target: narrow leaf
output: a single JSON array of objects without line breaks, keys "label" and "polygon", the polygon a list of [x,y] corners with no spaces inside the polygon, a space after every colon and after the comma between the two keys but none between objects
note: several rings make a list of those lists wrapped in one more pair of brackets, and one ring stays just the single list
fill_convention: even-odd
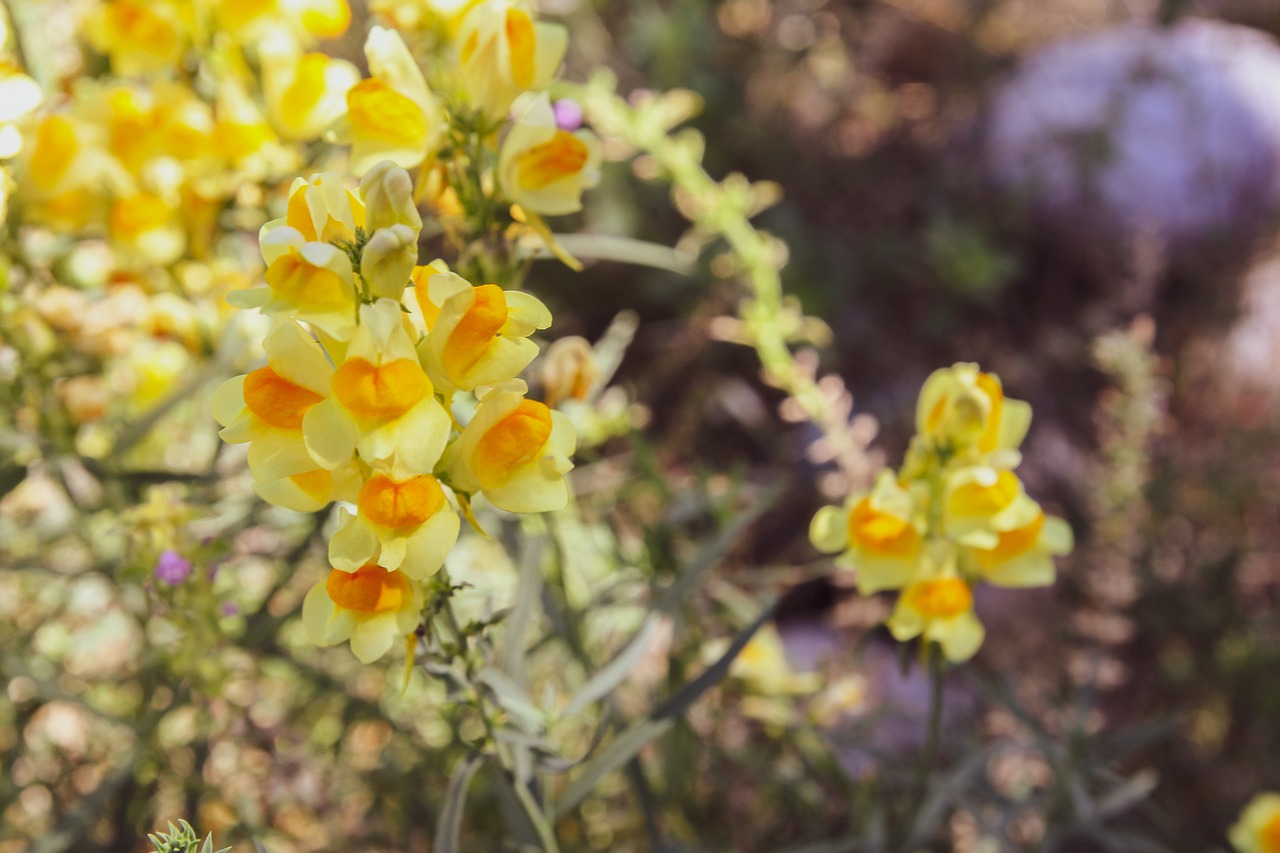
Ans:
[{"label": "narrow leaf", "polygon": [[599,670],[585,682],[571,698],[561,714],[562,718],[573,716],[610,693],[626,679],[647,651],[654,633],[658,628],[659,620],[656,614],[651,614],[622,651],[609,663]]},{"label": "narrow leaf", "polygon": [[469,782],[483,760],[482,753],[472,752],[456,767],[450,779],[444,803],[436,829],[434,849],[441,853],[458,853],[460,849],[460,833],[466,795]]}]

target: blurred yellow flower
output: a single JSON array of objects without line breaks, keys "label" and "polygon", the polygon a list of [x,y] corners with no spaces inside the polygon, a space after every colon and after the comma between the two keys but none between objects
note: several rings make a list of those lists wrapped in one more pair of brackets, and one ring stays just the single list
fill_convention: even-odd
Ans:
[{"label": "blurred yellow flower", "polygon": [[92,46],[109,57],[113,72],[123,76],[133,76],[170,69],[176,66],[186,46],[190,12],[167,0],[115,0],[92,7],[84,23],[84,32]]},{"label": "blurred yellow flower", "polygon": [[370,564],[350,573],[334,568],[325,580],[315,585],[303,600],[302,621],[312,641],[323,646],[349,641],[352,652],[362,663],[371,663],[391,649],[397,639],[413,632],[418,624],[424,602],[424,595],[419,584],[403,572],[393,571]]},{"label": "blurred yellow flower", "polygon": [[864,596],[881,590],[901,588],[912,580],[919,570],[924,539],[916,501],[909,489],[899,484],[891,470],[880,471],[872,491],[852,495],[844,507],[828,506],[818,512],[811,523],[810,537],[815,547],[824,552],[842,552],[839,562],[857,569],[857,586]]},{"label": "blurred yellow flower", "polygon": [[921,635],[926,643],[935,642],[939,644],[945,657],[951,662],[962,662],[972,657],[981,645],[985,634],[984,628],[973,612],[973,597],[969,585],[956,576],[944,575],[939,577],[913,582],[902,591],[886,624],[895,639],[904,642]]},{"label": "blurred yellow flower", "polygon": [[471,104],[492,122],[505,119],[516,97],[522,92],[545,89],[558,70],[567,49],[567,31],[563,25],[535,21],[528,5],[507,0],[486,0],[470,10],[461,23],[458,34],[461,84]]},{"label": "blurred yellow flower", "polygon": [[932,446],[952,455],[975,453],[998,456],[991,464],[1001,467],[1015,467],[1018,463],[1017,449],[1026,433],[1031,419],[1031,408],[1027,403],[1005,398],[999,378],[992,374],[981,372],[976,364],[961,363],[937,370],[925,382],[918,401],[916,419],[917,434]]},{"label": "blurred yellow flower", "polygon": [[372,77],[357,84],[347,92],[347,122],[352,151],[352,171],[361,175],[380,160],[389,160],[405,168],[417,167],[434,151],[445,126],[443,111],[435,96],[431,93],[416,61],[396,31],[375,26],[370,32],[364,48]]},{"label": "blurred yellow flower", "polygon": [[979,548],[994,548],[1000,532],[1022,527],[1031,522],[1040,509],[1025,493],[1023,485],[1017,476],[1010,471],[981,466],[971,466],[954,471],[946,478],[943,502],[943,528],[946,535],[958,543]]},{"label": "blurred yellow flower", "polygon": [[499,183],[508,198],[528,211],[548,215],[563,215],[581,210],[581,193],[599,182],[600,147],[595,135],[586,129],[570,132],[558,129],[548,96],[543,92],[531,101],[512,127],[501,148],[498,169]]},{"label": "blurred yellow flower", "polygon": [[569,490],[565,475],[574,466],[570,458],[577,444],[571,422],[561,412],[549,410],[544,404],[523,398],[528,387],[521,380],[513,380],[492,389],[482,397],[477,411],[458,439],[448,447],[440,463],[453,487],[469,493],[481,491],[494,506],[510,512],[527,513],[560,510],[568,504]]},{"label": "blurred yellow flower", "polygon": [[1062,519],[1046,515],[1038,508],[1027,524],[997,533],[998,540],[994,547],[987,549],[974,549],[970,551],[976,567],[976,573],[985,581],[1002,587],[1031,587],[1050,586],[1054,581],[1056,573],[1052,557],[1069,554],[1073,546],[1073,535],[1070,526]]},{"label": "blurred yellow flower", "polygon": [[294,141],[310,141],[318,138],[346,113],[346,94],[360,79],[359,71],[349,62],[316,52],[300,54],[295,42],[286,37],[268,39],[260,47],[263,91],[269,119],[283,138]]},{"label": "blurred yellow flower", "polygon": [[1280,793],[1272,792],[1265,792],[1257,795],[1251,800],[1236,823],[1230,828],[1228,836],[1231,844],[1236,848],[1237,853],[1280,853]]}]

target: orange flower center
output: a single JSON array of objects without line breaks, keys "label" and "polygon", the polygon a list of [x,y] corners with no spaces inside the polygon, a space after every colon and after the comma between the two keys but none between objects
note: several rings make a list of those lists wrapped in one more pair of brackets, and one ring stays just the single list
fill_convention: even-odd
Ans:
[{"label": "orange flower center", "polygon": [[251,372],[245,377],[244,388],[245,403],[250,412],[269,425],[278,428],[295,430],[301,429],[303,418],[307,411],[322,400],[322,396],[308,389],[293,383],[281,377],[268,366]]},{"label": "orange flower center", "polygon": [[998,533],[998,543],[994,548],[987,550],[978,550],[974,552],[980,565],[985,568],[994,567],[1024,554],[1031,550],[1038,541],[1045,522],[1043,512],[1037,511],[1035,517],[1026,526]]},{"label": "orange flower center", "polygon": [[428,475],[420,475],[403,482],[397,482],[381,473],[372,476],[359,491],[358,504],[361,513],[372,522],[384,527],[398,529],[416,527],[426,521],[445,505],[445,497],[442,489],[435,477]]},{"label": "orange flower center", "polygon": [[350,574],[336,569],[331,571],[326,582],[326,590],[330,598],[339,608],[366,614],[393,612],[399,610],[412,595],[408,579],[399,571],[389,571],[377,565],[367,565]]},{"label": "orange flower center", "polygon": [[557,130],[554,137],[547,142],[528,149],[517,156],[517,171],[519,184],[526,189],[534,190],[542,188],[556,181],[579,173],[588,160],[588,146],[575,135],[562,130]]},{"label": "orange flower center", "polygon": [[552,430],[551,412],[543,403],[523,399],[518,407],[488,430],[476,445],[472,467],[482,489],[494,487],[504,482],[514,470],[536,458],[548,441]]},{"label": "orange flower center", "polygon": [[1262,853],[1280,853],[1280,812],[1276,812],[1259,830],[1259,842]]},{"label": "orange flower center", "polygon": [[909,522],[896,516],[873,509],[870,498],[864,498],[854,506],[849,516],[848,523],[849,540],[865,551],[886,556],[903,558],[911,556],[918,550],[920,542],[919,534]]},{"label": "orange flower center", "polygon": [[934,619],[954,617],[970,610],[973,603],[972,594],[968,585],[960,578],[946,577],[916,583],[906,590],[907,604],[928,619]]},{"label": "orange flower center", "polygon": [[482,358],[508,319],[508,309],[504,292],[497,284],[486,284],[473,288],[474,301],[450,334],[444,346],[442,358],[445,369],[451,377],[460,378]]},{"label": "orange flower center", "polygon": [[332,377],[333,392],[343,406],[356,415],[371,419],[391,419],[399,417],[434,391],[431,382],[416,361],[404,358],[377,365],[359,357],[347,359]]},{"label": "orange flower center", "polygon": [[355,85],[346,95],[350,120],[356,135],[394,144],[417,145],[427,136],[429,130],[426,116],[418,104],[377,78],[371,78]]}]

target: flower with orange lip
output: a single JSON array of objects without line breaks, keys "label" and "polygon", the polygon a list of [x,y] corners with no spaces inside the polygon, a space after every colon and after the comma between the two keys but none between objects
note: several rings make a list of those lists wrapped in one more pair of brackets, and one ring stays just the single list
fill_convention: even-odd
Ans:
[{"label": "flower with orange lip", "polygon": [[357,499],[358,515],[342,512],[341,526],[329,542],[329,558],[333,567],[352,572],[364,565],[375,564],[390,570],[397,569],[416,579],[423,579],[439,570],[457,538],[460,526],[459,517],[453,510],[438,480],[429,473],[398,479],[378,470],[363,484]]},{"label": "flower with orange lip", "polygon": [[571,132],[559,129],[548,96],[544,92],[533,99],[509,132],[501,148],[497,172],[500,185],[507,197],[527,211],[548,215],[563,215],[581,210],[581,192],[599,183],[600,145],[594,134],[587,130]]},{"label": "flower with orange lip", "polygon": [[571,422],[562,413],[548,409],[544,404],[523,398],[528,386],[520,380],[512,380],[492,389],[482,397],[475,414],[458,439],[449,446],[441,460],[441,468],[447,472],[451,486],[466,493],[482,492],[493,505],[506,511],[520,513],[548,512],[564,508],[568,504],[569,488],[564,476],[573,466],[571,457],[576,445],[576,437]]},{"label": "flower with orange lip", "polygon": [[1013,472],[984,466],[959,468],[946,478],[943,499],[943,532],[958,544],[981,548],[995,548],[1001,532],[1013,530],[1029,524],[1040,511],[1038,505],[1026,494],[1022,483]]},{"label": "flower with orange lip", "polygon": [[983,549],[974,548],[968,551],[974,573],[991,584],[1004,587],[1039,587],[1052,585],[1056,575],[1053,557],[1069,554],[1073,546],[1073,536],[1071,528],[1063,519],[1046,515],[1038,506],[1028,522],[1020,526],[997,532],[997,541],[994,547]]},{"label": "flower with orange lip", "polygon": [[294,141],[310,141],[318,138],[346,113],[346,93],[361,79],[358,69],[348,61],[334,58],[319,52],[300,54],[295,42],[285,35],[265,40],[260,47],[263,93],[269,119],[283,138]]},{"label": "flower with orange lip", "polygon": [[810,537],[815,547],[824,552],[842,552],[838,562],[856,568],[858,589],[864,595],[887,589],[898,589],[909,583],[919,573],[924,545],[923,528],[917,499],[908,488],[898,483],[892,470],[881,470],[872,491],[852,494],[844,507],[828,506],[818,512],[811,523]]},{"label": "flower with orange lip", "polygon": [[471,9],[461,23],[457,37],[461,67],[460,80],[470,102],[493,122],[504,119],[516,97],[523,92],[544,89],[555,75],[565,55],[568,38],[564,25],[535,21],[528,5],[507,0],[488,0]]},{"label": "flower with orange lip", "polygon": [[370,32],[364,48],[372,77],[358,83],[347,92],[347,119],[344,140],[352,143],[352,170],[359,175],[381,160],[390,160],[405,168],[417,167],[434,151],[445,127],[444,115],[437,98],[431,93],[416,61],[397,32],[376,25]]},{"label": "flower with orange lip", "polygon": [[362,478],[353,463],[330,470],[319,467],[306,450],[302,429],[305,415],[325,398],[333,370],[320,347],[296,321],[278,321],[264,343],[269,364],[244,376],[237,376],[223,384],[213,396],[214,417],[224,426],[219,435],[229,443],[249,443],[248,463],[255,480],[255,491],[269,502],[298,511],[317,511],[334,500],[354,500]]},{"label": "flower with orange lip", "polygon": [[1239,853],[1280,853],[1280,792],[1265,792],[1257,795],[1251,800],[1236,823],[1230,828],[1228,837],[1231,844]]},{"label": "flower with orange lip", "polygon": [[326,579],[313,587],[304,599],[302,611],[303,623],[312,641],[323,646],[349,641],[352,652],[362,663],[371,663],[391,649],[397,639],[411,634],[418,625],[425,599],[421,586],[404,572],[394,571],[370,564],[349,572],[338,569],[331,570]]},{"label": "flower with orange lip", "polygon": [[954,662],[966,661],[974,655],[983,642],[985,630],[973,611],[973,594],[967,582],[951,573],[942,574],[918,580],[903,589],[886,624],[895,639],[903,643],[921,635],[925,643],[937,642],[947,660]]},{"label": "flower with orange lip", "polygon": [[334,470],[347,462],[356,452],[366,464],[384,464],[396,475],[430,473],[443,450],[453,424],[449,414],[435,397],[432,383],[420,365],[399,302],[385,298],[360,307],[360,324],[347,349],[345,358],[331,377],[331,396],[307,412],[302,426],[308,449],[321,466]]},{"label": "flower with orange lip", "polygon": [[430,332],[420,346],[424,364],[437,388],[446,395],[455,389],[472,390],[480,386],[492,386],[515,378],[538,354],[539,346],[528,338],[534,331],[550,327],[551,314],[539,299],[519,291],[505,291],[496,284],[473,286],[455,273],[444,272],[433,275],[428,280],[429,302],[440,309],[432,324]]}]

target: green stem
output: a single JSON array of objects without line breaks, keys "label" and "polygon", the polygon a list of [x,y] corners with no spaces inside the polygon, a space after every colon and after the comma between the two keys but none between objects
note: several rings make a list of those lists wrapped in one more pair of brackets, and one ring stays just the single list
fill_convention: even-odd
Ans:
[{"label": "green stem", "polygon": [[939,649],[930,645],[927,654],[931,678],[929,711],[925,741],[916,762],[909,809],[904,817],[901,850],[906,853],[913,841],[914,828],[927,793],[929,777],[936,759],[938,750],[944,701],[944,685],[946,666]]}]

